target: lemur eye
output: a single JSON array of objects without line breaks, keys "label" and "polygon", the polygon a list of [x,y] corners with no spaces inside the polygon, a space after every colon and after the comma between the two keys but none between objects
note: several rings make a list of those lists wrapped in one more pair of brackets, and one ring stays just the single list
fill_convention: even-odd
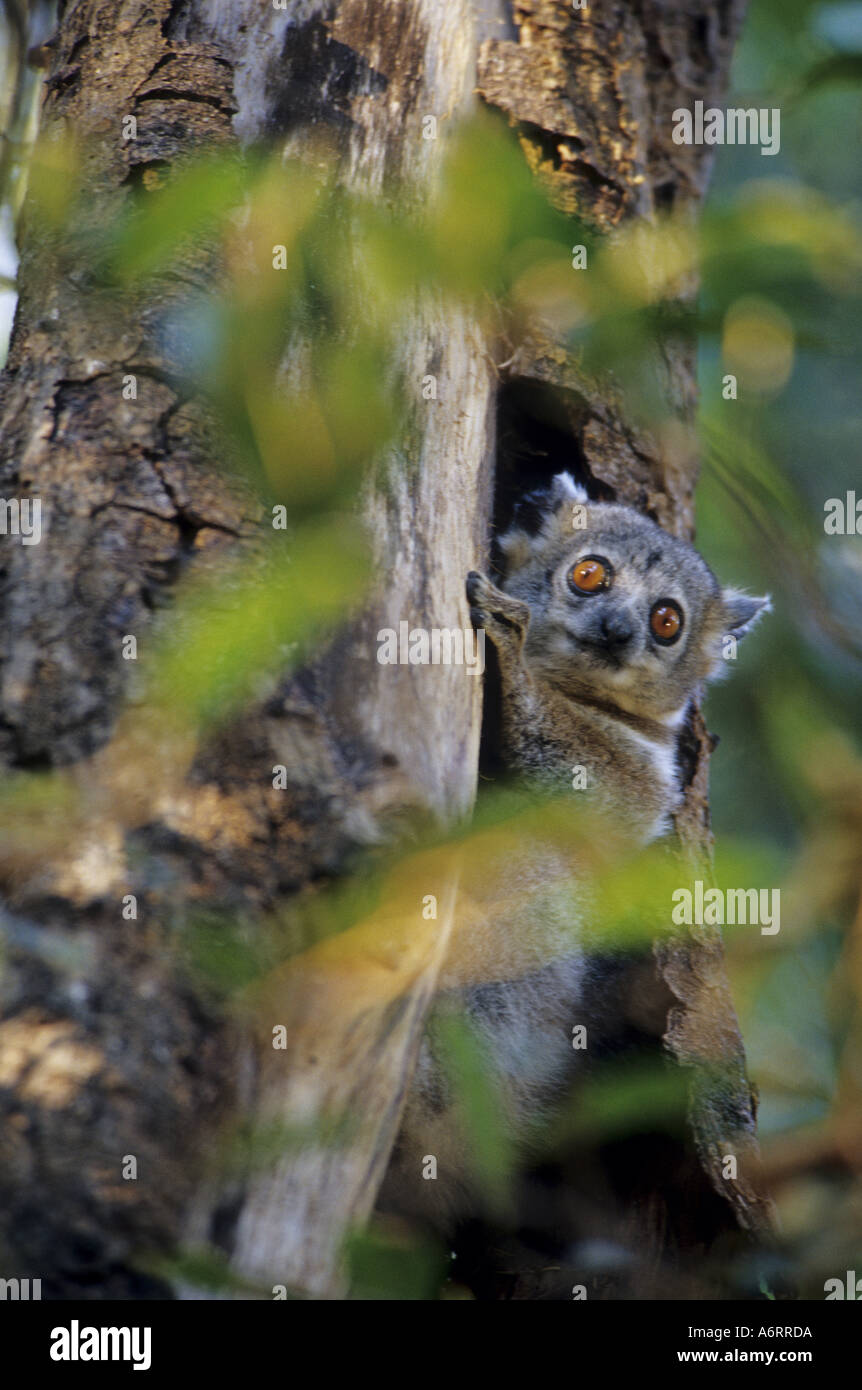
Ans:
[{"label": "lemur eye", "polygon": [[650,616],[650,628],[654,637],[659,644],[669,645],[677,640],[682,630],[683,624],[683,615],[681,610],[676,604],[669,600],[660,600],[653,605]]},{"label": "lemur eye", "polygon": [[595,556],[587,556],[576,563],[568,574],[569,582],[572,588],[578,592],[586,594],[594,593],[609,588],[613,578],[613,570],[610,562],[603,557]]}]

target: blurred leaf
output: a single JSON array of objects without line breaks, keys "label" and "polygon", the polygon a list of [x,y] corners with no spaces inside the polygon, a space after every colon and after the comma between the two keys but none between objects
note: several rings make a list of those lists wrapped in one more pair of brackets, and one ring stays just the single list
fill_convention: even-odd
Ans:
[{"label": "blurred leaf", "polygon": [[272,1289],[240,1277],[230,1267],[228,1259],[222,1252],[212,1247],[182,1250],[173,1256],[138,1256],[137,1266],[144,1272],[168,1282],[175,1288],[183,1287],[229,1298],[273,1299]]},{"label": "blurred leaf", "polygon": [[238,203],[247,186],[248,176],[241,160],[234,155],[217,154],[189,161],[172,169],[164,182],[151,192],[143,192],[114,233],[109,255],[109,270],[119,283],[134,282],[165,271],[179,250],[212,235]]},{"label": "blurred leaf", "polygon": [[454,1093],[458,1122],[462,1127],[474,1182],[481,1191],[486,1210],[499,1216],[507,1211],[511,1200],[510,1185],[515,1162],[515,1154],[505,1120],[505,1101],[498,1094],[492,1059],[488,1056],[478,1033],[466,1015],[441,1008],[433,1014],[430,1025],[432,1047],[439,1058]]},{"label": "blurred leaf", "polygon": [[668,1062],[622,1059],[602,1064],[598,1074],[586,1079],[548,1130],[547,1142],[550,1147],[563,1147],[570,1141],[603,1143],[629,1134],[653,1131],[678,1134],[683,1131],[688,1102],[686,1083],[682,1073]]},{"label": "blurred leaf", "polygon": [[814,64],[805,75],[800,85],[799,95],[802,96],[820,87],[837,83],[856,85],[862,83],[862,53],[843,53],[832,55]]},{"label": "blurred leaf", "polygon": [[446,1273],[448,1262],[439,1246],[427,1240],[398,1232],[392,1224],[379,1220],[369,1230],[352,1234],[347,1247],[347,1257],[350,1289],[349,1298],[356,1300],[424,1300],[436,1298]]},{"label": "blurred leaf", "polygon": [[303,525],[284,545],[285,554],[270,551],[265,564],[250,568],[241,562],[214,579],[194,579],[178,597],[166,632],[152,658],[148,700],[169,715],[204,723],[225,716],[258,693],[262,679],[285,671],[298,659],[291,646],[306,644],[346,618],[360,598],[369,573],[367,552],[356,529],[341,518]]}]

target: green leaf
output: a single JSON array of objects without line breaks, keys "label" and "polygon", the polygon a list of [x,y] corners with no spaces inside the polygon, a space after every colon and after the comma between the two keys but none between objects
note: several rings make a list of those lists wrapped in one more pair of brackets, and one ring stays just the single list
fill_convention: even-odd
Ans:
[{"label": "green leaf", "polygon": [[166,632],[153,655],[147,701],[165,712],[165,717],[207,723],[224,717],[263,692],[265,680],[287,671],[300,657],[300,649],[323,637],[346,618],[359,601],[369,574],[368,554],[356,528],[342,518],[304,524],[293,536],[274,542],[264,562],[250,566],[247,558],[220,572],[217,578],[194,581],[179,595]]}]

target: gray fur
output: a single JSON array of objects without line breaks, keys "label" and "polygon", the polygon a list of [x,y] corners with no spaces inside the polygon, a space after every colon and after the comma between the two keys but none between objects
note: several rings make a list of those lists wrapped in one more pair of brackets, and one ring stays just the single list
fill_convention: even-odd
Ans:
[{"label": "gray fur", "polygon": [[[503,761],[526,783],[571,796],[573,768],[588,769],[588,791],[579,795],[603,818],[599,837],[615,836],[623,853],[645,846],[665,833],[682,797],[676,744],[690,702],[722,664],[722,639],[743,636],[770,603],[721,586],[697,551],[629,507],[591,502],[568,474],[559,474],[550,486],[536,535],[516,524],[500,541],[508,570],[501,590],[475,571],[466,580],[472,618],[497,648],[501,681]],[[536,1125],[564,1098],[582,1055],[572,1049],[571,1032],[581,1016],[591,972],[585,945],[590,915],[589,859],[529,836],[492,866],[493,893],[455,939],[439,981],[438,1010],[462,1009],[471,1024],[497,1095],[499,1116],[525,1162]],[[483,1207],[464,1133],[429,1033],[424,1040],[392,1165],[383,1192],[383,1205],[425,1217],[443,1228],[460,1214]],[[568,577],[574,564],[588,555],[609,561],[613,577],[607,590],[584,595],[573,590]],[[653,639],[648,619],[659,600],[673,602],[684,617],[679,637],[666,646]],[[432,1182],[421,1178],[422,1160],[430,1154],[437,1158],[438,1178]]]}]

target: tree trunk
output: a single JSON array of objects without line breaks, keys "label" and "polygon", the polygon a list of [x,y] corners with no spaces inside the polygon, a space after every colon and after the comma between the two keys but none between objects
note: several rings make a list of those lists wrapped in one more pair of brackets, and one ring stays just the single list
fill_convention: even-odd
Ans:
[{"label": "tree trunk", "polygon": [[[468,815],[476,787],[482,686],[451,666],[381,668],[372,657],[380,627],[468,628],[463,576],[485,563],[493,501],[497,421],[518,439],[532,392],[554,401],[562,444],[596,488],[649,511],[673,533],[693,534],[695,344],[668,336],[658,346],[669,424],[654,437],[635,428],[613,383],[591,381],[539,325],[502,348],[468,315],[430,299],[418,307],[402,355],[409,380],[435,371],[437,402],[416,402],[404,445],[370,481],[363,501],[381,579],[364,614],[306,669],[218,737],[192,749],[137,729],[128,713],[124,634],[144,645],[181,574],[220,567],[260,531],[254,503],[213,466],[219,450],[202,403],[184,395],[182,347],[161,330],[171,301],[217,273],[206,246],[120,314],[87,276],[86,238],[163,168],[202,146],[277,139],[295,153],[324,131],[350,186],[381,193],[397,178],[419,205],[436,179],[445,142],[422,140],[422,118],[435,114],[445,130],[482,101],[505,112],[556,205],[609,233],[664,210],[696,209],[707,185],[709,150],[672,144],[670,112],[694,98],[720,102],[742,6],[703,0],[691,6],[623,0],[578,11],[558,0],[472,7],[468,0],[289,0],[284,10],[252,0],[82,0],[61,5],[42,107],[43,134],[71,130],[82,140],[87,206],[61,238],[24,210],[19,308],[2,391],[2,496],[42,498],[45,536],[38,546],[5,541],[0,677],[0,748],[10,770],[58,770],[48,798],[9,799],[3,860],[5,961],[0,1028],[0,1206],[7,1275],[36,1276],[53,1296],[167,1296],[168,1287],[140,1256],[212,1241],[226,1251],[236,1274],[267,1295],[273,1281],[325,1296],[342,1290],[341,1240],[374,1206],[458,898],[457,854],[428,850],[392,874],[384,915],[355,925],[334,951],[324,941],[277,971],[253,1024],[228,1023],[194,991],[176,958],[186,922],[209,909],[229,909],[252,924],[310,886],[340,875],[358,851],[391,840],[404,813],[447,827]],[[724,1060],[721,1080],[695,1084],[690,1123],[704,1173],[727,1204],[727,1223],[759,1228],[766,1210],[755,1189],[752,1107],[718,942],[704,936],[658,952],[658,970],[673,995],[666,1043],[681,1065]],[[304,1127],[311,1137],[232,1185],[206,1168],[211,1143],[240,1115],[252,1129]],[[689,795],[677,828],[689,848],[707,850],[707,733],[698,720],[688,735]],[[315,1130],[346,1111],[356,1117],[347,1141],[330,1145]],[[722,1155],[741,1154],[739,1181],[721,1180]],[[423,894],[438,897],[438,920],[422,920]],[[287,766],[288,790],[272,790],[273,765]],[[137,1158],[138,1181],[121,1180],[126,1155]],[[123,921],[122,902],[136,895],[138,921]],[[272,1027],[284,1023],[287,1051],[272,1048]],[[517,488],[517,446],[502,471]],[[121,138],[126,116],[137,117],[137,139]],[[122,396],[127,375],[138,378],[137,400]]]}]

